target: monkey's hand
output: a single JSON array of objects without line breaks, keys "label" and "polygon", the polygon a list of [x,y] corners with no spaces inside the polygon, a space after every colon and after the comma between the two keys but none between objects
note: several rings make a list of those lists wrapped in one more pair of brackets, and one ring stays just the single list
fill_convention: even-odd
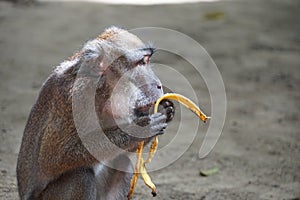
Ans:
[{"label": "monkey's hand", "polygon": [[175,107],[172,101],[165,99],[164,100],[163,99],[159,105],[158,112],[162,113],[162,114],[166,115],[167,119],[166,117],[166,122],[170,122],[173,118],[175,114]]},{"label": "monkey's hand", "polygon": [[[166,123],[172,120],[174,116],[175,112],[175,108],[173,103],[169,100],[165,99],[166,100],[162,100],[159,106],[158,112],[155,114],[148,115],[139,117],[134,120],[133,121],[134,125],[138,126],[139,127],[136,131],[135,126],[129,126],[131,130],[129,130],[129,134],[130,132],[134,137],[141,138],[151,138],[155,136],[160,135],[164,133],[164,129],[168,126],[167,125]],[[154,111],[150,111],[151,114]]]},{"label": "monkey's hand", "polygon": [[133,124],[128,127],[128,133],[134,137],[139,138],[142,140],[147,138],[151,138],[155,136],[160,135],[164,133],[164,130],[167,126],[167,122],[166,124],[167,119],[167,115],[162,113],[158,113],[150,115],[144,116],[137,118],[133,121]]},{"label": "monkey's hand", "polygon": [[129,124],[122,124],[117,127],[113,127],[109,129],[104,130],[105,135],[107,136],[110,141],[124,150],[128,149],[132,149],[136,148],[137,144],[142,141],[144,141],[147,143],[155,136],[163,134],[164,130],[167,126],[166,119],[167,121],[167,115],[160,113],[150,115],[142,116],[135,119]]}]

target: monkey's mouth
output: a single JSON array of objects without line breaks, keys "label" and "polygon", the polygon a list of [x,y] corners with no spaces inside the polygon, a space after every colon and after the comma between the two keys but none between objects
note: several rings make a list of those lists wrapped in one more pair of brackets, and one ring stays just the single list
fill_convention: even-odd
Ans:
[{"label": "monkey's mouth", "polygon": [[154,106],[155,102],[150,102],[152,103],[148,103],[143,105],[137,105],[135,110],[137,115],[140,116],[148,115],[153,112],[154,108]]},{"label": "monkey's mouth", "polygon": [[139,107],[138,109],[141,111],[149,111],[149,109],[153,106],[155,102]]}]

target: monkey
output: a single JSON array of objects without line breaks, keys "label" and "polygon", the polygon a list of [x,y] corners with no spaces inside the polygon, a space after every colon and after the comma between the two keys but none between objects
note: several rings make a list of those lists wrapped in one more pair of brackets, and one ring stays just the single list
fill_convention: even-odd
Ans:
[{"label": "monkey", "polygon": [[[163,95],[163,85],[151,68],[150,59],[155,50],[153,45],[143,43],[138,37],[124,29],[113,26],[108,28],[96,38],[86,42],[79,51],[56,67],[43,84],[33,107],[29,115],[24,131],[17,162],[17,178],[19,195],[21,200],[52,199],[92,200],[101,199],[127,199],[133,170],[132,164],[126,154],[135,151],[139,142],[144,141],[148,143],[153,137],[163,134],[167,125],[173,118],[175,110],[173,103],[167,100],[162,103],[158,113],[153,114],[153,106],[156,100]],[[94,121],[98,124],[94,126],[90,121]],[[96,127],[92,131],[89,127]]]}]

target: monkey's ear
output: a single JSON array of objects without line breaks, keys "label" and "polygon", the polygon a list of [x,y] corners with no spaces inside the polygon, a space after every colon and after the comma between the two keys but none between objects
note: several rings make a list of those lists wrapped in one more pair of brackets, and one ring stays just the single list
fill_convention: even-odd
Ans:
[{"label": "monkey's ear", "polygon": [[105,71],[108,66],[104,64],[104,51],[99,42],[100,41],[94,40],[90,41],[88,41],[85,45],[82,50],[81,65],[79,71],[92,76],[101,76],[101,74]]}]

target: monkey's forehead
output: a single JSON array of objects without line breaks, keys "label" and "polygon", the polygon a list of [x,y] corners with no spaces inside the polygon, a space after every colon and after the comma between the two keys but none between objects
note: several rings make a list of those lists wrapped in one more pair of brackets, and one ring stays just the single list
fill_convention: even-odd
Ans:
[{"label": "monkey's forehead", "polygon": [[145,46],[144,44],[138,37],[131,33],[123,29],[116,27],[111,27],[107,29],[95,39],[102,41],[104,41],[102,40],[114,43],[116,46],[128,49],[135,49],[142,48]]}]

